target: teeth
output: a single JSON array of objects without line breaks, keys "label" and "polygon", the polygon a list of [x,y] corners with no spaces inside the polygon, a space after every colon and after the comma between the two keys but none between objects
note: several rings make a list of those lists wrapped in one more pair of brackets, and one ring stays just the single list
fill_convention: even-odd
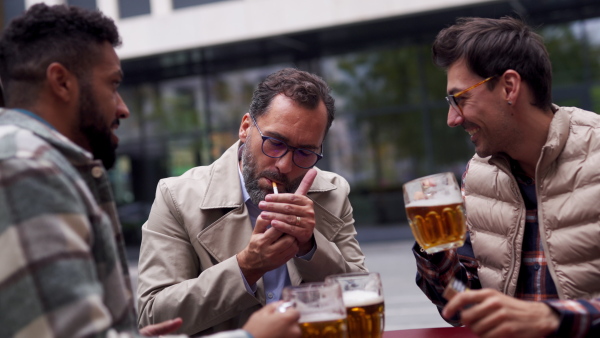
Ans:
[{"label": "teeth", "polygon": [[470,136],[471,136],[478,132],[478,129],[472,129],[474,130],[469,130],[467,131]]}]

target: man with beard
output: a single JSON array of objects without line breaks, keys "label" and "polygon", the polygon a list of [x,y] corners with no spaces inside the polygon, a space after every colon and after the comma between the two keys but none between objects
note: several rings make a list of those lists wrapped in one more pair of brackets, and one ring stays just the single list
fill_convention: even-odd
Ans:
[{"label": "man with beard", "polygon": [[[0,337],[76,337],[93,336],[128,337],[144,335],[159,335],[175,331],[181,324],[181,319],[170,320],[137,330],[137,321],[120,226],[105,168],[113,166],[118,139],[113,132],[130,113],[116,90],[123,76],[114,48],[121,43],[115,23],[97,11],[91,12],[74,7],[37,4],[9,24],[0,40],[0,74],[5,92],[6,109],[0,110]],[[219,334],[220,338],[265,337],[299,336],[298,312],[277,313],[275,305],[253,316],[243,330]]]},{"label": "man with beard", "polygon": [[[476,147],[463,178],[463,187],[469,236],[462,248],[428,255],[417,245],[412,249],[417,261],[417,284],[438,307],[444,318],[454,325],[466,325],[481,337],[600,337],[600,209],[597,204],[600,199],[600,118],[597,114],[573,107],[560,107],[551,103],[552,67],[543,40],[520,20],[506,17],[500,19],[464,18],[439,33],[433,45],[433,57],[436,64],[447,71],[447,100],[450,105],[447,120],[449,127],[463,127]],[[455,285],[452,279],[462,281],[470,290],[457,295],[448,301],[443,296],[446,285]]]},{"label": "man with beard", "polygon": [[[334,117],[334,101],[325,82],[313,74],[288,68],[269,75],[255,90],[249,112],[243,116],[239,132],[240,140],[211,165],[194,168],[179,177],[163,179],[159,182],[156,197],[148,220],[142,228],[142,241],[139,266],[139,325],[146,325],[175,316],[184,318],[182,331],[189,334],[213,332],[240,327],[252,313],[266,304],[280,299],[282,287],[308,282],[323,281],[326,276],[339,273],[365,271],[363,255],[356,240],[352,209],[348,199],[349,185],[340,175],[313,168],[323,154],[323,142]],[[275,185],[280,193],[273,194]]]}]

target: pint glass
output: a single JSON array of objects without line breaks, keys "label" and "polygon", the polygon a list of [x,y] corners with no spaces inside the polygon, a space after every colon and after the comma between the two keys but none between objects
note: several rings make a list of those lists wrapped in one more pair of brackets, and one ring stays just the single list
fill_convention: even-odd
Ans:
[{"label": "pint glass", "polygon": [[342,297],[341,289],[339,284],[311,283],[307,283],[299,286],[283,288],[283,299],[286,303],[291,304],[300,312],[299,324],[302,332],[302,338],[347,338],[347,332],[346,315]]},{"label": "pint glass", "polygon": [[414,236],[418,244],[429,254],[462,246],[465,240],[466,230],[463,201],[460,190],[453,173],[441,173],[416,179],[404,184],[403,191],[407,217]]},{"label": "pint glass", "polygon": [[346,308],[348,327],[348,338],[381,338],[384,330],[384,305],[383,290],[380,275],[374,271],[370,273],[352,273],[328,276],[325,280],[326,283],[336,283],[340,285],[342,289],[344,303]]}]

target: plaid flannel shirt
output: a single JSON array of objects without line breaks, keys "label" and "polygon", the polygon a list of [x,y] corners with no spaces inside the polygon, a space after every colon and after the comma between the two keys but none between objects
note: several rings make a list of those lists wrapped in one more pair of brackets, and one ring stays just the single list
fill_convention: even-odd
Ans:
[{"label": "plaid flannel shirt", "polygon": [[[600,332],[600,298],[588,300],[559,300],[555,284],[547,268],[545,253],[542,246],[538,225],[537,208],[537,201],[534,181],[525,175],[519,167],[513,165],[513,173],[517,181],[527,209],[525,229],[522,250],[522,259],[515,297],[520,299],[532,301],[543,301],[551,307],[560,317],[560,326],[553,336],[562,337],[598,337]],[[441,311],[447,302],[442,296],[444,289],[452,278],[460,280],[470,289],[480,289],[481,285],[477,276],[478,263],[471,246],[470,238],[467,234],[465,244],[457,250],[446,251],[430,255],[420,251],[420,248],[416,242],[412,250],[417,262],[417,271],[416,282],[426,295]],[[452,325],[461,325],[459,317],[445,319]]]},{"label": "plaid flannel shirt", "polygon": [[116,336],[121,332],[126,336],[137,335],[136,317],[122,238],[108,178],[101,162],[92,160],[90,154],[81,149],[31,113],[2,109],[0,115],[0,337],[18,336],[25,337]]},{"label": "plaid flannel shirt", "polygon": [[[91,155],[67,139],[39,117],[27,111],[0,109],[0,337],[139,337],[131,287],[121,230],[108,177],[100,161],[92,160]],[[244,329],[212,334],[210,338],[252,338]]]}]

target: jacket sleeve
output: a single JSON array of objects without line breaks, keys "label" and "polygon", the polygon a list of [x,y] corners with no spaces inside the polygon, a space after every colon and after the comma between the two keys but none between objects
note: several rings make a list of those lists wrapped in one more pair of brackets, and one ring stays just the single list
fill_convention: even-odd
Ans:
[{"label": "jacket sleeve", "polygon": [[[55,165],[56,153],[46,156],[44,147],[40,147],[38,152],[31,154],[41,158],[13,158],[0,160],[0,285],[0,337],[20,336],[27,337],[57,336],[133,337],[138,335],[133,321],[123,327],[115,327],[115,320],[107,303],[117,306],[132,306],[119,299],[106,299],[105,285],[100,276],[116,277],[112,295],[120,293],[125,294],[125,280],[119,280],[117,254],[113,233],[107,216],[101,212],[98,205],[86,205],[82,197],[90,194],[86,186],[75,172],[66,173],[61,166]],[[89,214],[88,207],[95,209],[94,215]],[[124,309],[122,316],[128,315]]]},{"label": "jacket sleeve", "polygon": [[180,316],[184,321],[180,331],[189,334],[197,334],[229,319],[254,306],[260,307],[260,301],[252,294],[247,292],[237,260],[236,255],[205,269],[201,267],[197,254],[184,227],[177,203],[171,196],[169,189],[163,180],[158,185],[156,197],[147,222],[143,226],[139,265],[138,293],[139,327],[157,323]]},{"label": "jacket sleeve", "polygon": [[[357,233],[355,229],[352,208],[348,197],[349,187],[347,182],[342,179],[338,182],[338,190],[326,200],[327,205],[321,205],[315,201],[315,214],[319,215],[317,219],[314,234],[316,245],[316,251],[309,261],[301,258],[294,258],[293,262],[297,268],[304,282],[322,281],[329,275],[353,272],[367,271],[364,262],[365,258],[355,237]],[[333,215],[329,210],[340,210]]]},{"label": "jacket sleeve", "polygon": [[552,308],[560,317],[560,323],[559,327],[552,337],[600,337],[600,298],[595,298],[590,300],[548,300],[544,302]]},{"label": "jacket sleeve", "polygon": [[[416,242],[412,250],[416,260],[417,267],[416,282],[418,286],[424,293],[437,307],[440,314],[447,301],[442,295],[446,287],[453,278],[464,283],[467,288],[474,289],[480,289],[481,287],[477,274],[477,262],[472,251],[469,234],[467,232],[467,237],[463,246],[455,250],[449,250],[433,254],[429,254],[422,252],[420,247]],[[450,319],[443,318],[449,323],[455,326],[462,325],[459,321],[458,316],[454,318]]]}]

